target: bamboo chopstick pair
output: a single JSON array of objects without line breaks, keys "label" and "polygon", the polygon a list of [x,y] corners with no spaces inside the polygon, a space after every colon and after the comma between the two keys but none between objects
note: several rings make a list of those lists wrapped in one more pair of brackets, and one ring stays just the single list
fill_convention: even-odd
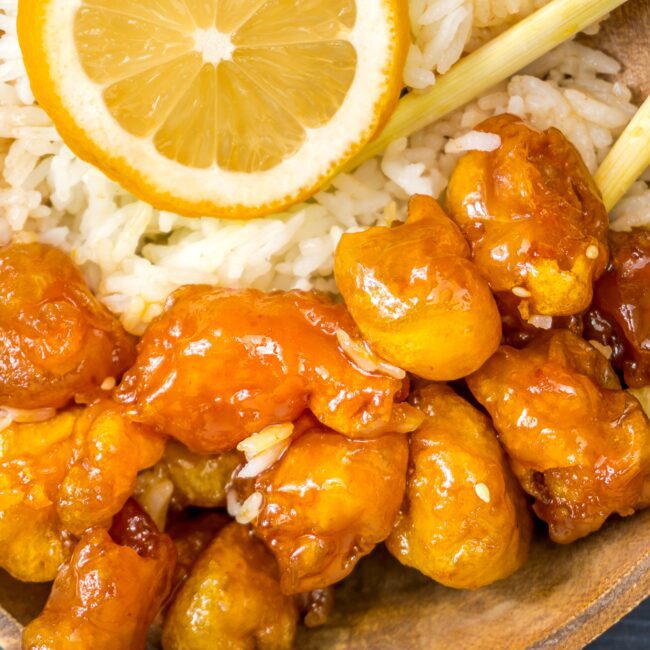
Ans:
[{"label": "bamboo chopstick pair", "polygon": [[[410,93],[401,99],[397,109],[381,133],[372,141],[346,167],[345,171],[350,171],[365,161],[379,154],[394,140],[412,134],[472,100],[485,91],[511,76],[541,56],[624,3],[627,0],[554,0],[455,64],[447,73],[438,78],[434,87],[424,94]],[[612,149],[596,174],[596,180],[601,190],[606,207],[610,211],[650,163],[650,99],[647,99]]]}]

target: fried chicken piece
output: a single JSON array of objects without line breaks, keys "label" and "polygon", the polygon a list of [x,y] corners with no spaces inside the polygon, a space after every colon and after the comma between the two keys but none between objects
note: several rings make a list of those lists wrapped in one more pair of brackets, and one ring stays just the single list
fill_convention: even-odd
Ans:
[{"label": "fried chicken piece", "polygon": [[273,552],[278,562],[283,593],[294,594],[324,588],[341,580],[351,573],[358,560],[387,538],[394,524],[405,490],[408,455],[408,443],[405,434],[388,434],[372,440],[352,440],[317,425],[295,439],[282,458],[254,479],[235,479],[234,486],[242,502],[257,493],[261,502],[258,515],[253,519],[254,530]]},{"label": "fried chicken piece", "polygon": [[226,489],[236,468],[243,462],[244,456],[236,450],[219,454],[200,454],[192,452],[180,443],[170,440],[167,444],[162,459],[152,468],[139,474],[135,491],[135,497],[157,524],[160,529],[164,529],[169,511],[178,512],[188,507],[217,508],[226,506]]},{"label": "fried chicken piece", "polygon": [[136,364],[126,375],[115,397],[128,407],[133,417],[177,438],[193,451],[201,453],[216,453],[233,450],[240,441],[272,424],[292,422],[308,407],[325,424],[342,433],[355,436],[378,435],[398,421],[407,431],[418,426],[404,421],[404,414],[412,411],[408,405],[394,405],[404,398],[407,384],[402,372],[389,376],[377,368],[362,370],[344,351],[343,346],[351,346],[360,335],[344,306],[332,302],[320,294],[294,291],[265,294],[255,290],[236,291],[197,286],[181,288],[169,300],[165,313],[151,324],[141,340]]},{"label": "fried chicken piece", "polygon": [[130,500],[116,517],[110,530],[92,529],[82,536],[68,564],[64,565],[56,578],[49,598],[42,614],[25,628],[23,636],[23,649],[31,650],[144,650],[148,629],[171,591],[176,554],[173,542],[168,536],[159,532],[155,525],[134,500]]},{"label": "fried chicken piece", "polygon": [[478,126],[477,130],[500,135],[501,145],[494,151],[471,151],[460,160],[451,177],[447,196],[449,209],[470,244],[473,260],[495,293],[512,293],[518,298],[524,319],[534,315],[567,316],[586,310],[591,301],[594,282],[606,268],[608,257],[607,240],[608,216],[597,187],[576,149],[559,130],[552,128],[542,132],[528,126],[516,116],[505,114],[488,119]]},{"label": "fried chicken piece", "polygon": [[527,320],[523,318],[519,310],[520,299],[512,294],[500,294],[497,300],[502,322],[502,344],[518,348],[523,347],[545,331],[552,329],[568,329],[580,337],[583,332],[583,314],[567,316],[547,316],[535,315]]},{"label": "fried chicken piece", "polygon": [[169,528],[167,532],[174,542],[177,552],[177,560],[174,579],[174,585],[181,585],[190,574],[194,565],[202,553],[212,542],[218,534],[231,520],[224,514],[217,512],[208,512],[176,523]]},{"label": "fried chicken piece", "polygon": [[386,543],[389,550],[401,563],[414,568],[450,588],[475,589],[509,576],[521,567],[527,559],[532,531],[532,523],[525,496],[508,466],[489,419],[444,385],[432,385],[415,392],[411,400],[428,415],[427,420],[410,438],[410,469],[405,500],[394,529]]},{"label": "fried chicken piece", "polygon": [[174,441],[170,441],[165,450],[162,461],[174,486],[174,499],[179,506],[193,506],[207,508],[225,507],[226,503],[226,489],[232,477],[234,470],[243,462],[243,453],[232,451],[214,455],[197,454],[192,452],[182,445]]},{"label": "fried chicken piece", "polygon": [[534,510],[540,518],[548,523],[551,537],[555,542],[568,543],[599,529],[613,512],[625,516],[650,504],[650,424],[639,403],[632,395],[621,389],[617,376],[603,355],[588,343],[567,331],[545,333],[522,351],[504,346],[476,373],[466,380],[473,394],[488,410],[517,477],[526,491],[535,498]]},{"label": "fried chicken piece", "polygon": [[335,274],[337,285],[358,327],[375,352],[388,361],[421,377],[433,380],[451,380],[463,377],[479,368],[498,348],[501,335],[501,324],[498,310],[488,285],[470,259],[469,248],[459,229],[447,216],[434,199],[426,196],[414,196],[409,203],[409,216],[406,223],[389,228],[379,227],[343,236],[335,254]]},{"label": "fried chicken piece", "polygon": [[125,332],[121,325],[91,293],[79,271],[67,255],[51,246],[33,243],[10,245],[0,250],[0,405],[20,409],[61,408],[77,395],[94,392],[108,378],[118,378],[135,359],[135,340]]},{"label": "fried chicken piece", "polygon": [[293,599],[281,593],[278,581],[276,564],[271,554],[260,541],[254,538],[247,527],[233,523],[223,529],[209,547],[201,554],[190,575],[177,594],[165,619],[162,641],[164,650],[212,650],[217,647],[232,650],[289,650],[293,645],[298,615]]},{"label": "fried chicken piece", "polygon": [[630,232],[610,232],[611,265],[595,286],[593,308],[586,316],[588,336],[611,348],[614,365],[623,371],[626,383],[633,387],[641,387],[650,384],[650,230],[636,229]]},{"label": "fried chicken piece", "polygon": [[138,471],[155,463],[163,452],[163,441],[145,427],[127,420],[117,405],[105,400],[85,408],[72,408],[62,412],[49,421],[30,424],[14,424],[0,433],[0,565],[21,581],[51,581],[56,575],[59,566],[69,558],[76,540],[87,528],[98,526],[110,527],[112,516],[120,510],[133,491]]}]

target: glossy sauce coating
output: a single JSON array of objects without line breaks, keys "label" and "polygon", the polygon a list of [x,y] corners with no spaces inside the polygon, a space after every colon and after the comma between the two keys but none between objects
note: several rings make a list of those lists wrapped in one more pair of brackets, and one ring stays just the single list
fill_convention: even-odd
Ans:
[{"label": "glossy sauce coating", "polygon": [[16,577],[25,581],[48,581],[54,578],[60,564],[68,559],[77,538],[88,528],[95,526],[109,526],[113,515],[120,510],[133,491],[138,471],[155,463],[163,453],[163,441],[144,427],[126,420],[117,405],[104,401],[85,408],[73,408],[61,413],[49,421],[32,424],[14,424],[0,433],[0,565]]},{"label": "glossy sauce coating", "polygon": [[499,313],[489,287],[469,258],[469,248],[457,226],[448,218],[434,199],[426,196],[414,196],[409,203],[409,215],[406,223],[389,228],[375,227],[363,232],[343,235],[335,256],[335,275],[337,284],[358,327],[375,352],[390,362],[421,377],[434,380],[451,380],[460,378],[476,370],[498,348],[501,332]]},{"label": "glossy sauce coating", "polygon": [[529,320],[524,319],[519,310],[520,299],[513,295],[504,293],[499,295],[497,300],[502,322],[502,344],[518,348],[524,347],[536,337],[548,330],[567,329],[579,336],[583,335],[583,314],[567,316],[534,316]]},{"label": "glossy sauce coating", "polygon": [[241,440],[271,424],[293,421],[308,407],[318,419],[339,432],[351,435],[374,435],[390,427],[391,419],[399,415],[399,407],[392,408],[395,401],[403,399],[407,381],[363,371],[346,356],[338,342],[336,332],[341,328],[354,338],[360,335],[345,307],[315,293],[291,292],[264,294],[255,290],[232,291],[201,286],[180,288],[169,300],[166,312],[151,324],[140,343],[136,365],[127,373],[117,393],[117,399],[128,405],[133,417],[177,438],[195,452],[215,453],[234,449]]},{"label": "glossy sauce coating", "polygon": [[610,232],[611,265],[595,287],[593,310],[588,315],[588,328],[591,335],[602,343],[610,346],[613,350],[615,365],[623,370],[626,383],[633,387],[641,387],[650,384],[650,230],[636,229],[630,232]]},{"label": "glossy sauce coating", "polygon": [[277,578],[277,568],[273,557],[260,541],[252,537],[248,528],[234,523],[223,529],[197,561],[190,575],[177,594],[166,616],[162,641],[164,650],[210,650],[225,648],[229,650],[288,650],[292,647],[298,615],[292,598],[282,595]]},{"label": "glossy sauce coating", "polygon": [[175,509],[191,506],[206,508],[224,507],[226,503],[226,489],[232,477],[234,470],[242,463],[244,456],[240,452],[232,451],[214,455],[205,455],[192,452],[183,445],[171,440],[167,445],[161,463],[174,486],[173,501]]},{"label": "glossy sauce coating", "polygon": [[149,628],[171,590],[176,553],[171,539],[158,531],[153,523],[134,501],[129,501],[122,512],[117,516],[111,530],[95,529],[86,532],[80,540],[69,563],[62,568],[55,580],[51,594],[41,615],[25,628],[23,638],[23,649],[31,650],[143,650]]},{"label": "glossy sauce coating", "polygon": [[205,549],[209,546],[220,531],[231,521],[226,515],[219,512],[209,512],[177,522],[166,531],[175,543],[177,554],[177,560],[174,579],[174,584],[179,585],[187,579],[195,563]]},{"label": "glossy sauce coating", "polygon": [[637,400],[627,392],[622,390],[616,375],[603,355],[585,341],[565,330],[544,334],[523,350],[503,347],[476,373],[466,380],[473,394],[488,410],[517,477],[526,491],[536,499],[534,509],[538,516],[548,523],[551,537],[555,542],[568,543],[598,529],[611,514],[630,515],[636,510],[650,505],[650,425]]},{"label": "glossy sauce coating", "polygon": [[335,591],[333,586],[322,589],[317,589],[297,595],[295,599],[302,615],[304,625],[309,628],[318,627],[325,624],[327,622],[335,604]]},{"label": "glossy sauce coating", "polygon": [[279,565],[283,593],[294,594],[326,587],[341,580],[351,572],[359,559],[388,537],[404,495],[408,457],[408,443],[404,434],[389,434],[373,440],[352,440],[317,425],[294,440],[285,455],[269,469],[255,479],[247,481],[236,480],[235,484],[245,498],[255,490],[264,496],[259,515],[254,522],[254,531],[274,553]]},{"label": "glossy sauce coating", "polygon": [[0,405],[26,409],[63,406],[76,395],[94,392],[108,377],[117,378],[135,359],[135,340],[123,330],[120,322],[107,311],[91,293],[78,269],[66,254],[48,245],[34,244],[14,244],[0,249]]},{"label": "glossy sauce coating", "polygon": [[501,147],[491,152],[472,151],[461,158],[453,173],[448,189],[448,208],[470,244],[473,260],[496,293],[516,293],[526,317],[536,314],[555,316],[576,314],[586,309],[591,302],[593,281],[604,271],[608,260],[607,241],[608,217],[597,187],[577,151],[561,132],[554,128],[541,132],[528,126],[515,116],[506,114],[485,120],[476,129],[501,136]]},{"label": "glossy sauce coating", "polygon": [[491,424],[487,418],[446,386],[432,385],[416,392],[411,400],[428,415],[427,421],[410,437],[410,468],[405,501],[393,531],[387,541],[388,550],[401,562],[416,569],[448,587],[474,589],[507,577],[521,567],[527,559],[532,530],[532,521],[528,511],[525,496],[511,472]]}]

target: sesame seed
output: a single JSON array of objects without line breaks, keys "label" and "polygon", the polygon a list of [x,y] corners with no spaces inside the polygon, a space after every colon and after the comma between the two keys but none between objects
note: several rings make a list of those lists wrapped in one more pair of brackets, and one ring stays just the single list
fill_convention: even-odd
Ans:
[{"label": "sesame seed", "polygon": [[592,244],[592,245],[588,246],[585,253],[587,258],[593,260],[597,259],[599,255],[599,250],[597,246]]},{"label": "sesame seed", "polygon": [[522,287],[517,286],[512,289],[512,293],[516,296],[522,298],[527,298],[531,297],[532,294],[526,289]]},{"label": "sesame seed", "polygon": [[116,379],[113,377],[107,377],[102,383],[100,387],[102,391],[110,391],[115,388],[116,384]]},{"label": "sesame seed", "polygon": [[489,489],[486,484],[482,483],[475,484],[475,490],[476,494],[482,501],[486,503],[490,503],[490,493]]}]

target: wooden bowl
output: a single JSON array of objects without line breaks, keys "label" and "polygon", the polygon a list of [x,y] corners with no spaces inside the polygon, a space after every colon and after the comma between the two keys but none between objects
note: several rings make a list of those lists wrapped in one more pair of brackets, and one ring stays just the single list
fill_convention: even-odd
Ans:
[{"label": "wooden bowl", "polygon": [[[540,534],[534,545],[530,560],[524,568],[509,579],[476,591],[455,591],[434,583],[415,571],[402,567],[382,549],[363,561],[348,580],[337,591],[337,606],[328,624],[321,628],[300,631],[296,647],[302,650],[430,650],[468,650],[579,649],[612,625],[650,593],[650,510],[631,517],[611,521],[600,532],[569,546],[554,546]],[[38,613],[47,596],[47,585],[23,585],[3,574],[0,578],[0,601],[7,612],[0,622],[0,646],[5,650],[20,650],[20,623],[26,623]]]},{"label": "wooden bowl", "polygon": [[559,547],[539,537],[533,548],[530,560],[522,570],[507,580],[473,592],[452,590],[433,583],[415,571],[405,569],[383,551],[364,561],[337,593],[337,607],[326,627],[301,632],[297,646],[302,650],[390,650],[401,649],[470,650],[579,649],[599,635],[650,594],[650,510],[628,519],[612,521],[601,531],[572,545]]},{"label": "wooden bowl", "polygon": [[[336,608],[327,626],[312,630],[300,629],[297,646],[301,650],[429,650],[472,650],[579,649],[599,635],[650,594],[650,510],[628,518],[611,520],[600,532],[569,546],[553,546],[540,531],[527,566],[507,580],[473,592],[451,590],[434,583],[415,571],[402,567],[382,549],[362,561],[351,577],[338,588]],[[614,13],[597,37],[584,39],[613,55],[625,65],[619,77],[633,89],[637,102],[650,94],[650,2],[646,0],[631,0]],[[47,596],[49,585],[22,585],[0,571],[0,650],[20,650],[21,627],[39,613]],[[152,650],[158,646],[154,638],[150,644]]]}]

